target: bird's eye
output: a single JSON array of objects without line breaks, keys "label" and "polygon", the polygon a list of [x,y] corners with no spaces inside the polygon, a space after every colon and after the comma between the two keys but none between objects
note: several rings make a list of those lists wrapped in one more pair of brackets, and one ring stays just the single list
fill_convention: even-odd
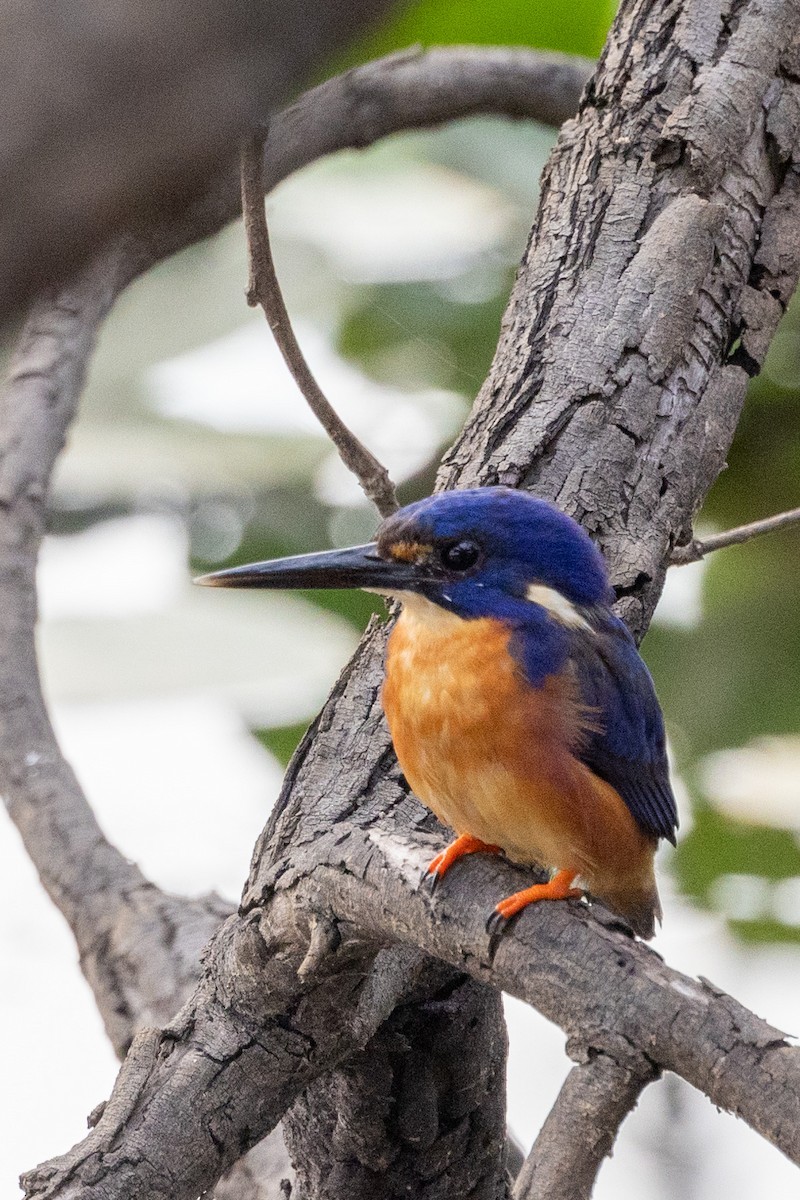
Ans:
[{"label": "bird's eye", "polygon": [[475,542],[468,540],[463,540],[443,548],[440,555],[443,565],[450,570],[459,572],[468,570],[477,562],[480,552],[479,546]]}]

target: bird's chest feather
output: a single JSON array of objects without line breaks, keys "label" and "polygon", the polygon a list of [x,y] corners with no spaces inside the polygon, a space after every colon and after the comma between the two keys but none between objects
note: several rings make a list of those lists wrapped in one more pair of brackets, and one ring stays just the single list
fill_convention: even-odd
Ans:
[{"label": "bird's chest feather", "polygon": [[412,788],[441,818],[458,830],[464,826],[479,835],[477,817],[517,791],[516,784],[550,771],[558,756],[567,753],[579,736],[579,714],[566,681],[553,676],[539,690],[529,687],[509,649],[510,631],[501,622],[490,619],[463,620],[421,599],[407,601],[389,641],[383,702],[398,758]]}]

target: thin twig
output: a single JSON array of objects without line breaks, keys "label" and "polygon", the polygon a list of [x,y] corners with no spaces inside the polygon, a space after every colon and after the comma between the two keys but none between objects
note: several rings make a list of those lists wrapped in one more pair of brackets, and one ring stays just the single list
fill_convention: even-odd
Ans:
[{"label": "thin twig", "polygon": [[709,537],[703,540],[693,539],[687,544],[676,547],[671,557],[670,565],[684,565],[699,561],[708,554],[727,547],[744,543],[754,538],[800,522],[800,508],[795,508]]},{"label": "thin twig", "polygon": [[262,131],[246,138],[241,151],[241,177],[242,207],[249,254],[249,278],[246,300],[250,306],[261,306],[283,357],[308,404],[335,446],[345,466],[356,476],[363,491],[384,518],[399,508],[394,486],[386,469],[342,421],[320,388],[309,367],[296,339],[278,282],[271,252],[265,211],[263,158],[265,137]]}]

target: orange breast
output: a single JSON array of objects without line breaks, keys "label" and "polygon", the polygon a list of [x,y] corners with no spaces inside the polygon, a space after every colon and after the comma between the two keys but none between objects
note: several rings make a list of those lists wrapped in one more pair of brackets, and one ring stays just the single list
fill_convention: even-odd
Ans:
[{"label": "orange breast", "polygon": [[452,829],[501,846],[513,860],[571,869],[590,882],[610,871],[627,873],[644,852],[652,859],[652,844],[639,830],[620,796],[576,758],[585,722],[570,675],[551,676],[540,689],[529,688],[509,650],[509,632],[498,620],[462,620],[417,597],[408,598],[389,641],[383,702],[398,758],[413,791]]}]

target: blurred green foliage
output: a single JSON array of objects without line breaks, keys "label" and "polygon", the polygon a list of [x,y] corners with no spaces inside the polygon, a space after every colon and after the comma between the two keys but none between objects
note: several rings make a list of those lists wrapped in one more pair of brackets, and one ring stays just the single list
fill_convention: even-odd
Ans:
[{"label": "blurred green foliage", "polygon": [[308,727],[307,721],[291,725],[268,729],[262,729],[255,731],[256,737],[275,757],[283,767],[287,766],[294,752]]},{"label": "blurred green foliage", "polygon": [[419,3],[407,4],[358,49],[358,58],[370,58],[415,44],[426,46],[444,44],[524,45],[589,56],[598,56],[617,7],[613,0],[574,0],[569,4],[555,4],[550,0],[504,0],[500,3],[483,0],[423,0]]}]

